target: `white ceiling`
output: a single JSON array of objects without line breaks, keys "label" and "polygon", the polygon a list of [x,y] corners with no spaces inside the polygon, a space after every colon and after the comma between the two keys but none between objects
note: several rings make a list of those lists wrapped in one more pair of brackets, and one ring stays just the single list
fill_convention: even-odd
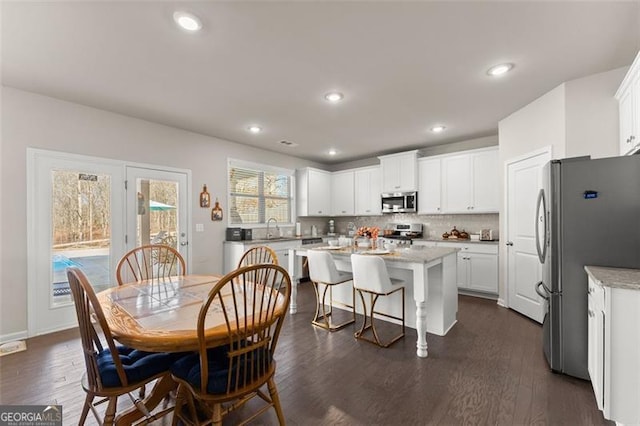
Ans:
[{"label": "white ceiling", "polygon": [[[5,85],[270,150],[325,163],[336,163],[382,154],[496,134],[498,121],[565,81],[631,64],[640,46],[640,10],[638,2],[479,2],[279,2],[263,1],[205,2],[123,1],[101,2],[2,2],[2,81]],[[190,35],[178,29],[171,20],[174,11],[180,9],[197,14],[205,24],[202,32]],[[485,75],[491,65],[507,61],[517,64],[512,72],[499,79]],[[322,97],[332,89],[345,93],[344,101],[334,106]],[[249,134],[246,128],[255,122],[265,129],[260,135]],[[444,124],[448,129],[438,136],[428,131],[435,124]],[[300,145],[291,149],[278,144],[283,139]],[[329,147],[340,152],[334,158],[327,155]]]}]

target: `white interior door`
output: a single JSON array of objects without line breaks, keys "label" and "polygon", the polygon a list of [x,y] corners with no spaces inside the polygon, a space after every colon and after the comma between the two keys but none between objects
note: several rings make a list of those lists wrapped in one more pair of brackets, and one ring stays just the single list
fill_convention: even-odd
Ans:
[{"label": "white interior door", "polygon": [[506,224],[507,234],[507,277],[508,303],[510,308],[541,323],[544,315],[544,308],[543,301],[535,290],[535,285],[542,277],[542,268],[536,246],[536,202],[542,183],[542,168],[551,158],[551,150],[548,148],[507,162],[507,183],[506,187],[507,199]]},{"label": "white interior door", "polygon": [[82,269],[97,292],[116,284],[113,272],[124,247],[121,237],[124,231],[123,220],[123,193],[124,169],[122,165],[109,160],[41,150],[29,149],[27,155],[28,161],[27,228],[28,248],[28,330],[30,337],[76,326],[77,320],[66,275],[66,268],[72,266]]},{"label": "white interior door", "polygon": [[150,168],[127,166],[126,173],[127,225],[125,243],[128,250],[143,245],[154,243],[161,243],[169,245],[177,249],[183,257],[189,271],[189,220],[190,214],[188,210],[189,188],[188,190],[189,174],[185,171],[165,170]]}]

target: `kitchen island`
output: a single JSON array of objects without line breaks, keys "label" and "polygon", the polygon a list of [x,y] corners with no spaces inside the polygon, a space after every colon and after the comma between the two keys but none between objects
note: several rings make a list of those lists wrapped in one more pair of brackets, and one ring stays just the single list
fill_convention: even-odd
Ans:
[{"label": "kitchen island", "polygon": [[[417,356],[422,357],[428,356],[426,336],[427,332],[443,336],[452,328],[457,321],[458,294],[456,280],[456,265],[458,248],[437,248],[417,247],[406,249],[400,249],[388,254],[381,255],[385,260],[390,276],[404,279],[408,298],[412,296],[416,307],[414,316],[411,310],[406,312],[408,326],[414,322],[417,333]],[[290,249],[289,256],[289,271],[293,271],[292,280],[291,313],[297,313],[297,284],[302,272],[296,266],[296,256],[305,256],[308,250],[318,250],[327,249],[325,244],[319,244]],[[329,250],[340,270],[351,271],[350,255],[355,252],[353,247]]]}]

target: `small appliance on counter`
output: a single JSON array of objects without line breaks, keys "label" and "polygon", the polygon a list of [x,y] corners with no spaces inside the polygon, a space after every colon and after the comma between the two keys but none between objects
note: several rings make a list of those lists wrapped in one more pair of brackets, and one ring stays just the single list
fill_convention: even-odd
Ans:
[{"label": "small appliance on counter", "polygon": [[242,239],[242,229],[238,227],[233,227],[235,228],[226,228],[226,240],[229,241],[241,241]]},{"label": "small appliance on counter", "polygon": [[423,235],[423,225],[420,223],[398,223],[392,225],[386,229],[392,232],[385,232],[384,236],[379,236],[378,240],[380,244],[384,244],[388,242],[392,242],[399,247],[407,247],[411,245],[414,238],[421,238]]},{"label": "small appliance on counter", "polygon": [[241,229],[241,239],[245,241],[249,241],[252,240],[252,229]]},{"label": "small appliance on counter", "polygon": [[328,225],[328,236],[334,236],[336,235],[335,230],[335,221],[333,220],[329,220]]},{"label": "small appliance on counter", "polygon": [[480,232],[480,240],[485,241],[493,241],[498,239],[498,233],[496,230],[486,229],[482,229]]}]

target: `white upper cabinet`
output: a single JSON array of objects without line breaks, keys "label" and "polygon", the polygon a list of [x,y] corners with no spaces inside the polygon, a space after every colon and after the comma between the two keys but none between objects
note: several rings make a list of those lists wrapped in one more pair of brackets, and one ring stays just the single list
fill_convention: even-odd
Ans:
[{"label": "white upper cabinet", "polygon": [[639,53],[622,82],[615,96],[619,103],[619,151],[620,155],[625,155],[637,151],[640,146],[640,139],[638,135],[640,132],[640,53]]},{"label": "white upper cabinet", "polygon": [[331,173],[326,171],[310,168],[297,169],[297,199],[296,203],[297,207],[297,215],[302,216],[327,216],[331,215],[331,197],[330,193],[331,187]]},{"label": "white upper cabinet", "polygon": [[418,160],[418,214],[434,214],[441,213],[441,157],[430,157],[426,158],[422,158]]},{"label": "white upper cabinet", "polygon": [[381,215],[381,187],[380,166],[357,169],[354,170],[355,191],[354,195],[355,207],[355,215]]},{"label": "white upper cabinet", "polygon": [[331,208],[333,216],[337,216],[354,215],[354,171],[352,170],[336,172],[331,174]]},{"label": "white upper cabinet", "polygon": [[382,176],[382,192],[386,193],[391,192],[417,191],[417,158],[418,150],[400,153],[377,157],[380,159]]},{"label": "white upper cabinet", "polygon": [[499,163],[498,148],[493,148],[471,151],[457,155],[442,157],[442,213],[491,213],[499,211],[499,197],[498,174]]}]

